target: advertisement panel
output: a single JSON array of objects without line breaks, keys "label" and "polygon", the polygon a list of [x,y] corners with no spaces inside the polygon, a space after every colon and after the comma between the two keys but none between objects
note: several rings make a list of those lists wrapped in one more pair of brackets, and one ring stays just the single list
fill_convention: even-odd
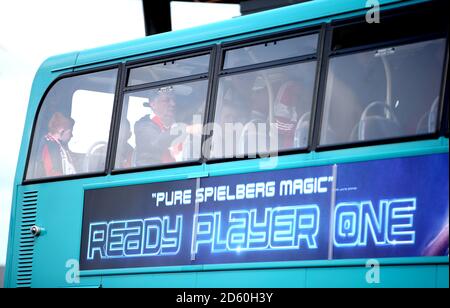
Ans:
[{"label": "advertisement panel", "polygon": [[80,256],[80,270],[186,265],[366,258],[407,257],[434,255],[448,255],[448,225],[449,191],[448,154],[432,155],[271,171],[109,188],[86,190],[85,194]]}]

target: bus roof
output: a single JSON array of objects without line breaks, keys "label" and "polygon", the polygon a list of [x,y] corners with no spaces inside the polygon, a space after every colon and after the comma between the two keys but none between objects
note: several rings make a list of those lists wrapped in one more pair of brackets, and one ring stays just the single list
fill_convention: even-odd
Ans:
[{"label": "bus roof", "polygon": [[[275,9],[238,17],[223,21],[186,29],[168,32],[114,44],[52,57],[46,60],[41,67],[54,72],[97,64],[145,54],[150,55],[165,51],[192,46],[197,46],[232,37],[237,35],[270,29],[288,25],[302,23],[306,25],[316,23],[321,19],[330,19],[342,14],[364,10],[368,4],[367,0],[315,0]],[[430,0],[378,0],[381,6],[403,2],[404,4],[429,1]]]}]

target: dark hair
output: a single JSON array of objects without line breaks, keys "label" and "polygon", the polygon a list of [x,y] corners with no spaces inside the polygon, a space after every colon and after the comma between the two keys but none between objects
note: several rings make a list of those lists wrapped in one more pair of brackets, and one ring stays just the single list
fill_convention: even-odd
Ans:
[{"label": "dark hair", "polygon": [[48,127],[50,133],[56,133],[61,128],[65,130],[72,129],[75,123],[75,122],[71,117],[67,117],[63,115],[63,114],[59,112],[55,112],[52,116],[49,122]]}]

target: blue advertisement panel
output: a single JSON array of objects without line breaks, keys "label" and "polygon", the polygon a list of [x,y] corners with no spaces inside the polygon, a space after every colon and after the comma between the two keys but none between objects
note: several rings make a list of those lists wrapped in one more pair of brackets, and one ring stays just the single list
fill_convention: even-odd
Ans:
[{"label": "blue advertisement panel", "polygon": [[448,227],[449,191],[448,154],[433,155],[272,171],[266,171],[244,174],[100,189],[86,190],[85,194],[80,256],[80,270],[186,265],[365,258],[404,257],[448,255]]}]

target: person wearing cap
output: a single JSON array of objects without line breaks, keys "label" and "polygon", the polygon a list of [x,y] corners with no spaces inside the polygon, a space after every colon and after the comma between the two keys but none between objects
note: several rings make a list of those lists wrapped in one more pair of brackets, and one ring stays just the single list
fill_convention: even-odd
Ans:
[{"label": "person wearing cap", "polygon": [[448,218],[447,216],[447,221],[436,236],[433,238],[431,240],[425,248],[423,252],[424,257],[425,256],[444,256],[444,255],[448,256],[449,254],[449,225]]},{"label": "person wearing cap", "polygon": [[72,132],[75,122],[72,118],[64,116],[61,112],[55,112],[50,119],[48,126],[48,132],[44,137],[40,144],[38,149],[39,157],[36,170],[38,177],[46,177],[66,175],[75,174],[76,172],[68,145],[68,143],[72,137]]}]

